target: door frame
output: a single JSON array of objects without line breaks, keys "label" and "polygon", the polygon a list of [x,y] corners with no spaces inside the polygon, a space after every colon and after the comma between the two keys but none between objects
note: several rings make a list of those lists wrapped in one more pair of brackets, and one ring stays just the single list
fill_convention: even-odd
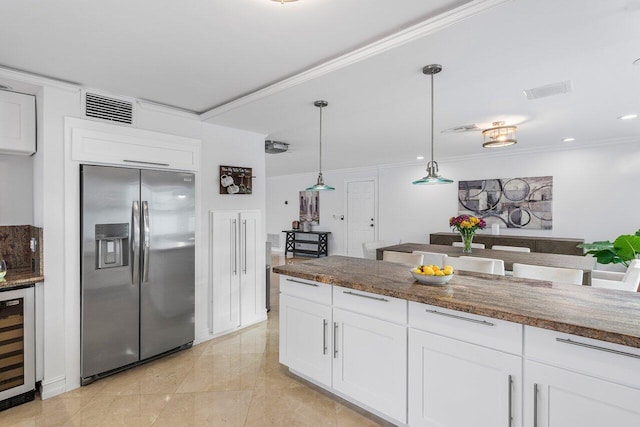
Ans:
[{"label": "door frame", "polygon": [[373,181],[374,185],[374,216],[375,220],[374,235],[374,240],[378,240],[379,234],[379,193],[378,180],[377,176],[371,176],[367,177],[344,179],[344,186],[345,190],[343,194],[344,202],[343,201],[344,211],[344,216],[343,233],[344,237],[343,242],[343,253],[348,256],[349,241],[348,218],[348,210],[349,204],[348,187],[350,183],[360,182]]}]

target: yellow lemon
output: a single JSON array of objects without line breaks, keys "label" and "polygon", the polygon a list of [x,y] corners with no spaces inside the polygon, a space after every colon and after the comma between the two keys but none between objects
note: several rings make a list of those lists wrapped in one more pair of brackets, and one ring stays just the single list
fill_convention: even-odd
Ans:
[{"label": "yellow lemon", "polygon": [[445,275],[449,275],[453,274],[453,272],[452,268],[448,267],[446,267],[441,271],[443,271]]},{"label": "yellow lemon", "polygon": [[437,276],[444,276],[445,274],[442,270],[438,270],[437,272],[436,270],[434,275]]},{"label": "yellow lemon", "polygon": [[418,273],[422,273],[422,271],[420,267],[417,267],[413,269],[413,272]]},{"label": "yellow lemon", "polygon": [[439,271],[440,269],[438,266],[434,265],[430,267],[435,271]]},{"label": "yellow lemon", "polygon": [[444,269],[450,269],[452,271],[454,270],[452,266],[450,265],[446,265],[445,264]]},{"label": "yellow lemon", "polygon": [[423,274],[428,275],[433,275],[437,273],[430,267],[425,267],[422,272]]}]

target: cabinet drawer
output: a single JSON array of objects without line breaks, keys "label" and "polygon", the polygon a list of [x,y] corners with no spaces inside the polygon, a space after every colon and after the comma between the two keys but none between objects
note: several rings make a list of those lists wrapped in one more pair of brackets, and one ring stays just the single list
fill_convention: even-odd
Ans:
[{"label": "cabinet drawer", "polygon": [[562,333],[534,327],[526,326],[524,331],[525,337],[524,351],[527,358],[572,370],[578,372],[630,385],[636,388],[640,388],[640,349]]},{"label": "cabinet drawer", "polygon": [[315,302],[326,305],[331,305],[332,301],[332,286],[327,284],[316,282],[314,281],[287,276],[280,276],[280,292],[289,295],[294,296]]},{"label": "cabinet drawer", "polygon": [[409,302],[409,326],[418,329],[426,331],[510,353],[522,355],[522,325],[506,321],[447,309],[415,302]]},{"label": "cabinet drawer", "polygon": [[336,286],[334,286],[334,306],[380,319],[396,323],[405,325],[407,321],[407,301],[405,300],[367,292]]}]

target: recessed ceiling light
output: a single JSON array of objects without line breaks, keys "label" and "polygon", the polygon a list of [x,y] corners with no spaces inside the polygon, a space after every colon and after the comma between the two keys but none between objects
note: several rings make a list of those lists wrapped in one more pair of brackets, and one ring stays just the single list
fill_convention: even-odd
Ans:
[{"label": "recessed ceiling light", "polygon": [[417,156],[416,159],[419,160],[423,160],[424,158],[424,156]]},{"label": "recessed ceiling light", "polygon": [[568,138],[564,138],[563,137],[562,142],[570,142],[575,141],[575,138],[573,137],[566,137]]},{"label": "recessed ceiling light", "polygon": [[273,0],[271,1],[281,2],[279,3],[284,4],[286,2],[294,2],[298,0]]},{"label": "recessed ceiling light", "polygon": [[628,120],[637,118],[639,116],[636,114],[628,114],[626,115],[625,115],[618,117],[618,119],[623,120]]}]

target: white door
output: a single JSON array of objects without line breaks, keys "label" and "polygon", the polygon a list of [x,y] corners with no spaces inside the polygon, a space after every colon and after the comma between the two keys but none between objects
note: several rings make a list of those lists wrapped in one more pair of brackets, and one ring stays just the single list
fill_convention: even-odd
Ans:
[{"label": "white door", "polygon": [[279,344],[280,348],[279,352],[280,362],[293,370],[327,386],[331,386],[332,346],[331,333],[331,307],[315,303],[287,295],[280,294]]},{"label": "white door", "polygon": [[640,427],[640,390],[558,368],[527,361],[525,365],[525,387],[524,391],[525,419],[525,427],[603,427],[607,426],[624,427]]},{"label": "white door", "polygon": [[410,376],[408,389],[409,423],[412,427],[469,427],[518,427],[522,425],[521,408],[521,379],[522,361],[520,357],[414,329],[409,329],[409,346],[408,355]]},{"label": "white door", "polygon": [[239,240],[238,212],[229,211],[211,212],[210,220],[211,236],[211,251],[210,255],[212,312],[212,332],[215,334],[240,327],[240,265],[238,244]]},{"label": "white door", "polygon": [[339,309],[334,308],[333,313],[334,342],[333,367],[333,388],[374,409],[402,423],[406,423],[407,403],[407,336],[406,327]]},{"label": "white door", "polygon": [[241,212],[239,218],[239,238],[238,253],[239,264],[238,268],[240,277],[240,311],[241,324],[245,325],[263,320],[266,316],[264,277],[265,273],[264,256],[264,242],[262,238],[260,212]]},{"label": "white door", "polygon": [[366,180],[362,181],[357,181],[347,182],[347,213],[346,217],[347,225],[347,256],[363,257],[362,243],[376,240],[377,233],[376,208],[376,202],[375,191],[376,185],[375,180]]}]

